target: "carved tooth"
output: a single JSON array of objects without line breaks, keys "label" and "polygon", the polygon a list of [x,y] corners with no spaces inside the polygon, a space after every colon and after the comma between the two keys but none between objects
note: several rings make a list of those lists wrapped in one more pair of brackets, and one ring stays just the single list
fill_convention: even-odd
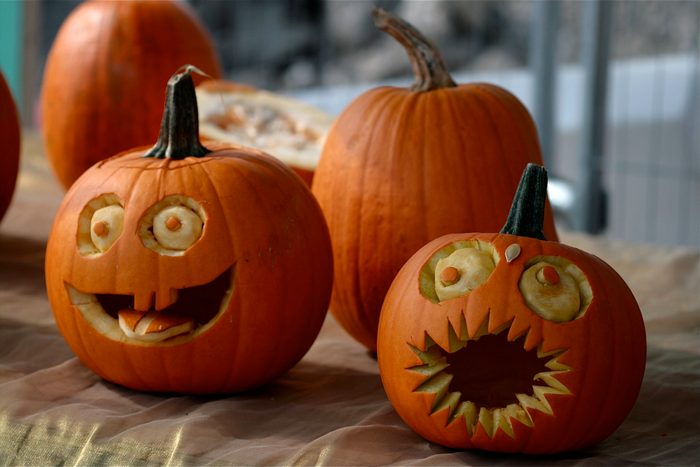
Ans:
[{"label": "carved tooth", "polygon": [[460,339],[465,342],[469,340],[468,331],[466,321],[466,319],[463,313],[461,314],[460,315]]},{"label": "carved tooth", "polygon": [[550,394],[561,394],[559,391],[553,388],[541,386],[533,386],[533,391],[535,395],[540,401],[547,409],[546,412],[551,415],[553,411],[545,395]]},{"label": "carved tooth", "polygon": [[556,358],[551,359],[545,363],[545,366],[551,370],[556,371],[570,371],[572,368],[558,361],[558,357],[554,357]]},{"label": "carved tooth", "polygon": [[488,329],[488,325],[490,314],[490,310],[489,312],[485,317],[476,333],[473,337],[472,340],[477,340],[481,337],[489,334]]},{"label": "carved tooth", "polygon": [[545,405],[537,398],[525,394],[519,393],[515,395],[521,406],[525,409],[531,408],[548,414],[552,415],[551,408],[548,403]]},{"label": "carved tooth", "polygon": [[491,410],[487,409],[488,408],[481,407],[479,411],[478,418],[479,422],[486,432],[489,437],[493,439],[495,429],[494,424],[493,414]]},{"label": "carved tooth", "polygon": [[451,354],[463,348],[467,345],[467,342],[460,339],[457,335],[451,324],[448,324],[448,329],[449,351]]},{"label": "carved tooth", "polygon": [[427,392],[436,394],[433,404],[433,409],[438,405],[446,393],[450,383],[454,376],[446,373],[439,373],[423,383],[414,390],[417,392]]},{"label": "carved tooth", "polygon": [[555,375],[565,373],[568,371],[551,371],[549,372],[541,372],[535,375],[534,380],[543,382],[556,391],[561,394],[571,394],[567,387],[556,378]]},{"label": "carved tooth", "polygon": [[432,413],[435,413],[447,408],[449,409],[448,415],[451,416],[454,412],[459,402],[461,396],[461,392],[451,392],[441,399],[439,403],[433,408]]},{"label": "carved tooth", "polygon": [[510,418],[507,413],[506,408],[496,408],[492,410],[493,414],[494,426],[494,434],[495,436],[495,431],[499,428],[510,437],[513,438],[515,437],[513,428],[510,422]]},{"label": "carved tooth", "polygon": [[446,357],[445,357],[437,346],[431,346],[427,351],[423,351],[416,347],[409,344],[409,345],[412,350],[421,360],[424,363],[432,365],[443,363],[446,361]]},{"label": "carved tooth", "polygon": [[452,419],[456,419],[461,416],[465,417],[464,418],[468,434],[471,438],[474,432],[477,419],[477,411],[476,406],[473,402],[469,401],[462,401],[459,405]]},{"label": "carved tooth", "polygon": [[428,378],[432,377],[449,367],[449,364],[445,362],[446,363],[427,363],[424,365],[419,365],[407,369],[409,370],[418,373],[427,377]]},{"label": "carved tooth", "polygon": [[513,403],[508,405],[505,409],[505,411],[509,417],[515,419],[519,421],[523,424],[531,427],[534,425],[527,411],[523,409],[521,405],[517,403]]}]

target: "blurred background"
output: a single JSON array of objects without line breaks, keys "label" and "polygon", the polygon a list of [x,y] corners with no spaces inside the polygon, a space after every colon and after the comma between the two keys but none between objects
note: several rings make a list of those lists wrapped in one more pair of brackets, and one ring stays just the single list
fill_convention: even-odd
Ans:
[{"label": "blurred background", "polygon": [[[401,47],[374,28],[370,9],[376,4],[407,19],[436,43],[457,82],[486,81],[505,86],[525,103],[537,121],[547,166],[556,179],[551,192],[561,226],[618,239],[700,248],[700,0],[535,1],[521,0],[332,1],[328,0],[187,0],[213,35],[228,79],[290,95],[337,114],[358,94],[380,83],[404,85],[412,81],[409,63]],[[72,0],[0,1],[0,64],[18,100],[25,126],[33,126],[44,61],[61,22],[80,1]]]}]

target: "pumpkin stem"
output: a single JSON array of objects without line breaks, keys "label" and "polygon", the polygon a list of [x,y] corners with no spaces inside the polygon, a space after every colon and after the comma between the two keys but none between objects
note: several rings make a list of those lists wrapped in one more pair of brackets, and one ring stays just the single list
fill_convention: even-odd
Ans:
[{"label": "pumpkin stem", "polygon": [[166,158],[178,160],[188,157],[201,157],[212,151],[202,145],[199,140],[198,109],[193,79],[190,75],[192,71],[200,72],[196,68],[190,65],[186,65],[172,75],[167,84],[165,106],[158,141],[152,148],[145,153],[143,157],[157,158],[161,159]]},{"label": "pumpkin stem", "polygon": [[544,167],[529,163],[524,170],[521,178],[506,222],[500,233],[508,234],[546,240],[543,232],[544,214],[547,195],[547,173]]},{"label": "pumpkin stem", "polygon": [[394,37],[406,50],[409,56],[416,80],[410,89],[414,91],[424,91],[457,86],[450,75],[438,50],[432,42],[410,24],[380,8],[374,7],[373,12],[373,18],[376,27]]}]

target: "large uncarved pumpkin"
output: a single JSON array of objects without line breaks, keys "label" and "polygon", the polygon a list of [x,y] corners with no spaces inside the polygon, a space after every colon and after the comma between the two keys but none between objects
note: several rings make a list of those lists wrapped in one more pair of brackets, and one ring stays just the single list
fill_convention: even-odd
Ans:
[{"label": "large uncarved pumpkin", "polygon": [[0,71],[0,143],[1,147],[0,160],[0,220],[2,219],[12,199],[18,173],[20,150],[20,125],[17,110],[10,90],[5,80],[4,75]]},{"label": "large uncarved pumpkin", "polygon": [[57,178],[66,189],[86,170],[95,163],[120,151],[151,143],[156,139],[164,100],[162,83],[166,82],[173,70],[184,63],[191,63],[215,78],[220,76],[220,67],[213,44],[204,28],[184,2],[135,0],[109,1],[92,0],[82,4],[74,10],[61,27],[48,56],[44,74],[41,101],[42,130],[47,154]]},{"label": "large uncarved pumpkin", "polygon": [[[403,263],[425,243],[443,234],[458,231],[497,231],[508,210],[521,173],[528,162],[542,163],[536,128],[526,108],[508,91],[490,84],[454,84],[437,51],[418,31],[402,21],[378,9],[374,22],[405,45],[414,66],[416,81],[412,88],[382,87],[370,90],[353,101],[336,120],[328,135],[316,173],[312,189],[322,207],[330,229],[334,248],[335,280],[331,311],[349,333],[371,350],[375,349],[380,309],[389,285]],[[549,238],[557,238],[549,205],[546,212],[545,230]]]}]

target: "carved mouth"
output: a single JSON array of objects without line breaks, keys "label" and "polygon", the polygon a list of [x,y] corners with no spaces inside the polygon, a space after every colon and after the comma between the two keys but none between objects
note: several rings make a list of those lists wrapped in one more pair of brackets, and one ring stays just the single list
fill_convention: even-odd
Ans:
[{"label": "carved mouth", "polygon": [[71,302],[92,325],[101,333],[115,340],[126,341],[137,341],[141,343],[158,343],[188,336],[193,337],[207,329],[228,307],[233,289],[235,266],[233,266],[213,280],[206,284],[174,290],[176,298],[172,304],[162,309],[134,310],[134,295],[97,294],[81,291],[69,284],[65,284]]},{"label": "carved mouth", "polygon": [[557,360],[567,349],[561,349],[544,353],[540,345],[529,351],[524,349],[525,335],[509,342],[507,337],[511,322],[492,333],[487,332],[488,315],[478,332],[471,338],[466,335],[466,324],[463,317],[460,334],[449,324],[449,349],[443,349],[426,334],[425,351],[408,344],[423,364],[406,369],[424,375],[426,379],[413,391],[435,394],[430,415],[448,409],[448,423],[465,423],[470,438],[474,433],[479,423],[489,436],[493,437],[498,429],[515,438],[513,420],[530,427],[535,426],[530,412],[539,411],[552,416],[553,410],[546,396],[553,395],[572,395],[567,387],[556,376],[572,370]]}]

